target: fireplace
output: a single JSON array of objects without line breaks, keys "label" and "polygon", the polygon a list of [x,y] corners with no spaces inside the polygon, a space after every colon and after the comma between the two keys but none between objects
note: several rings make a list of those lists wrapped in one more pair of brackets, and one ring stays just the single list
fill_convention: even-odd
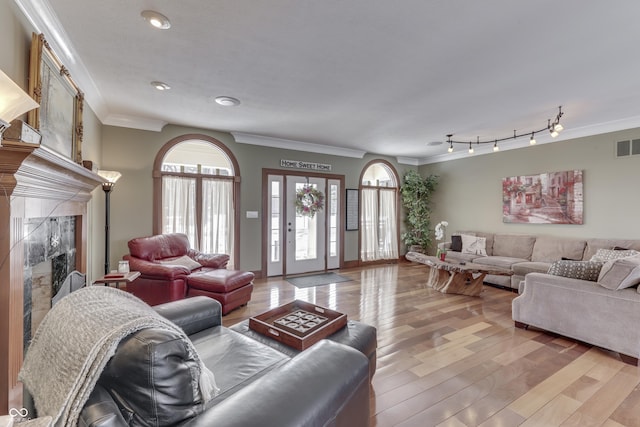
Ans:
[{"label": "fireplace", "polygon": [[[23,345],[25,352],[32,338],[40,323],[55,302],[61,297],[69,293],[70,289],[76,289],[84,284],[84,278],[70,277],[76,266],[76,218],[72,216],[50,218],[29,218],[25,221],[24,258],[24,310]],[[63,283],[71,281],[75,282],[68,285],[63,288]]]},{"label": "fireplace", "polygon": [[[50,309],[53,288],[73,271],[86,273],[87,261],[87,232],[88,228],[87,207],[92,191],[103,182],[98,175],[43,147],[31,146],[4,146],[0,147],[0,349],[0,409],[0,414],[8,413],[8,407],[22,407],[22,385],[16,380],[22,363],[25,349],[34,327],[34,322],[40,321],[48,305]],[[46,302],[37,301],[42,293]],[[36,303],[34,307],[34,288]],[[41,288],[42,281],[47,283]]]}]

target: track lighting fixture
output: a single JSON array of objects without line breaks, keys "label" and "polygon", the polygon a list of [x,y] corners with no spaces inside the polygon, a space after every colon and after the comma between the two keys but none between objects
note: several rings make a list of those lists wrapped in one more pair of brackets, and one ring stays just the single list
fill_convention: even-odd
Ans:
[{"label": "track lighting fixture", "polygon": [[[513,135],[513,136],[491,140],[481,141],[478,136],[477,139],[476,144],[482,144],[493,143],[493,151],[496,152],[500,150],[498,142],[516,139],[525,136],[530,136],[530,145],[535,145],[536,143],[535,134],[545,131],[549,131],[552,137],[556,137],[565,128],[560,124],[560,120],[564,113],[562,111],[562,106],[559,106],[557,115],[553,120],[549,119],[546,127],[538,130],[524,132],[519,134],[515,129]],[[459,144],[467,144],[467,141],[456,141],[452,139],[453,134],[447,134],[447,142],[449,145],[448,152],[450,153],[454,151],[453,146],[454,143]],[[469,143],[469,153],[473,155],[474,151],[471,140]]]}]

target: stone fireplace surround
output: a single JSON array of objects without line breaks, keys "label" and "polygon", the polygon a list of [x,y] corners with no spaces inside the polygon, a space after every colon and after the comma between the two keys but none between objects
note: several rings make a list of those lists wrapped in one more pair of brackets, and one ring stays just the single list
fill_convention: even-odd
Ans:
[{"label": "stone fireplace surround", "polygon": [[30,278],[25,277],[25,268],[29,263],[24,256],[29,253],[26,241],[30,220],[35,218],[74,223],[74,248],[71,252],[71,269],[86,273],[87,263],[87,204],[91,199],[91,192],[103,182],[100,176],[44,147],[21,145],[2,145],[0,149],[0,349],[0,414],[8,414],[8,407],[22,407],[22,385],[16,380],[23,361],[25,282],[29,285]]}]

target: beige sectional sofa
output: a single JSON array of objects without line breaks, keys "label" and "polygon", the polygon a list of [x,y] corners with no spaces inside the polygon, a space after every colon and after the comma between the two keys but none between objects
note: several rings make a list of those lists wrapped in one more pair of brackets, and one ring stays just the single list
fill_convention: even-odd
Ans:
[{"label": "beige sectional sofa", "polygon": [[[640,354],[640,289],[637,284],[640,280],[640,255],[633,255],[622,260],[603,261],[589,281],[574,277],[586,276],[585,269],[594,255],[609,252],[629,253],[633,251],[613,250],[622,248],[640,251],[640,240],[606,239],[574,239],[545,236],[494,234],[474,232],[466,232],[485,239],[487,256],[468,254],[448,250],[446,257],[450,261],[471,261],[482,264],[499,266],[512,269],[515,273],[508,282],[501,276],[487,276],[486,282],[518,289],[520,295],[512,301],[512,317],[517,327],[535,327],[617,352],[625,362],[637,365]],[[584,269],[575,274],[559,273],[557,266],[574,266]],[[562,258],[579,261],[558,262]],[[620,285],[626,280],[630,288]],[[552,265],[551,274],[547,274]]]},{"label": "beige sectional sofa", "polygon": [[589,260],[600,249],[610,249],[616,247],[628,248],[640,251],[640,240],[590,238],[584,239],[538,235],[498,233],[489,233],[474,231],[461,231],[453,235],[463,235],[475,236],[485,240],[485,247],[486,255],[464,253],[451,250],[451,242],[447,242],[441,245],[447,249],[446,257],[447,261],[456,262],[468,262],[510,269],[515,273],[511,276],[486,275],[485,282],[496,285],[518,290],[520,283],[528,273],[547,273],[552,263],[563,259],[574,260]]}]

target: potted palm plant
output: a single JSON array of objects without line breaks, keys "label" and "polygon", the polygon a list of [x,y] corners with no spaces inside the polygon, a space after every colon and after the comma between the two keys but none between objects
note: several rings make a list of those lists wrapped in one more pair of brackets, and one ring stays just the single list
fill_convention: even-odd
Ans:
[{"label": "potted palm plant", "polygon": [[409,251],[426,253],[431,243],[431,230],[430,223],[431,203],[432,197],[438,182],[438,175],[429,175],[423,178],[416,170],[409,170],[404,176],[400,190],[403,206],[405,209],[405,219],[406,231],[402,233],[401,238],[406,245]]}]

